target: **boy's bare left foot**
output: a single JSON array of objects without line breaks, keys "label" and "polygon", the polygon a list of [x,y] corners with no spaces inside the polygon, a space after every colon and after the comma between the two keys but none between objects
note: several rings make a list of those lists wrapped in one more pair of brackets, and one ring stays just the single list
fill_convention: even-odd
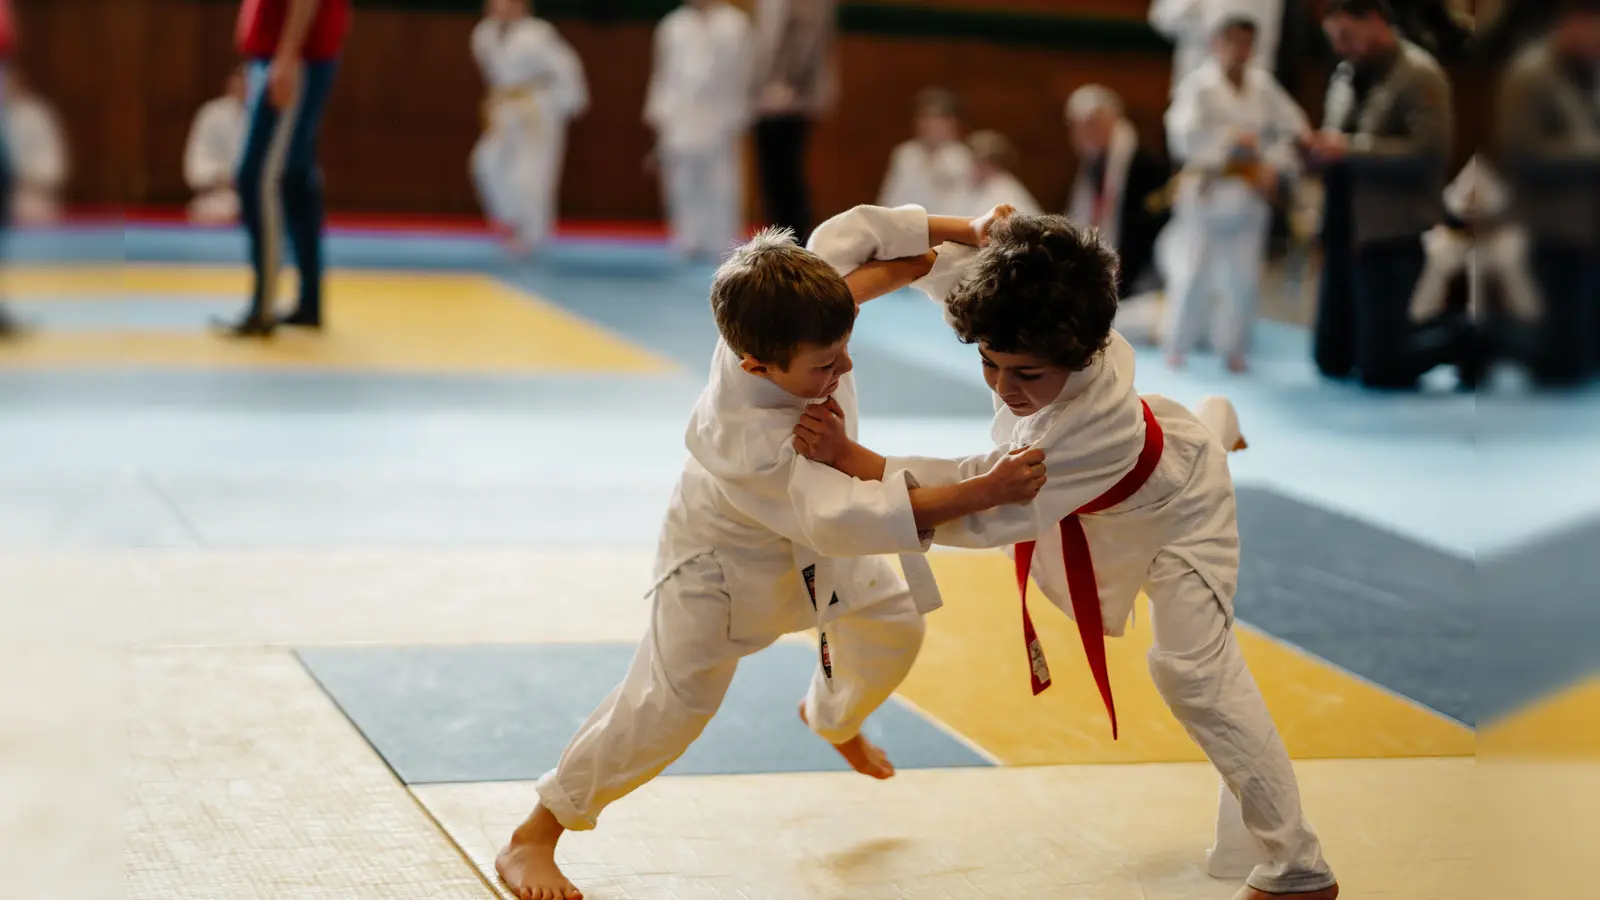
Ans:
[{"label": "boy's bare left foot", "polygon": [[1339,885],[1334,885],[1328,888],[1316,891],[1281,894],[1268,893],[1246,885],[1233,900],[1337,900],[1339,893]]},{"label": "boy's bare left foot", "polygon": [[1227,358],[1226,365],[1228,371],[1233,374],[1245,374],[1249,372],[1249,367],[1247,359],[1241,356],[1235,356]]},{"label": "boy's bare left foot", "polygon": [[497,874],[518,900],[582,900],[583,894],[561,872],[555,861],[555,847],[564,829],[541,804],[514,833],[509,844],[498,854],[495,865]]},{"label": "boy's bare left foot", "polygon": [[[887,779],[894,776],[895,770],[884,751],[866,739],[864,735],[859,734],[846,742],[832,745],[850,765],[857,772],[879,780]],[[809,726],[809,720],[802,700],[799,709],[800,719]]]}]

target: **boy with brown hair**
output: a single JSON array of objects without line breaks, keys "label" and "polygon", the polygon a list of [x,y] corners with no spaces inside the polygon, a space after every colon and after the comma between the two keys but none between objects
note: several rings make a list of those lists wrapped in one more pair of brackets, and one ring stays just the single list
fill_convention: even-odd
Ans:
[{"label": "boy with brown hair", "polygon": [[[719,708],[740,660],[788,634],[817,627],[821,659],[800,716],[859,772],[881,779],[895,773],[885,755],[860,734],[865,719],[891,695],[909,670],[924,637],[921,616],[942,602],[923,554],[936,526],[1002,504],[1028,501],[1044,484],[1042,453],[1010,454],[982,473],[926,489],[905,471],[888,470],[868,484],[797,454],[790,434],[807,406],[824,400],[846,433],[854,435],[856,403],[848,345],[859,304],[915,278],[919,260],[835,267],[793,243],[788,231],[768,230],[737,250],[715,275],[710,301],[721,338],[714,354],[711,377],[691,416],[685,439],[690,452],[662,528],[654,574],[652,621],[625,680],[603,701],[569,744],[557,767],[538,781],[540,803],[497,858],[497,873],[521,900],[575,900],[583,895],[556,867],[554,848],[564,830],[593,828],[602,809],[655,777],[687,749]],[[847,235],[820,229],[812,244],[843,241],[882,261],[912,256],[941,241],[980,243],[990,221],[931,217],[919,212],[857,217]],[[900,553],[904,579],[878,554]]]},{"label": "boy with brown hair", "polygon": [[[907,471],[922,484],[955,484],[1024,448],[1044,452],[1049,481],[1033,500],[962,516],[935,529],[934,544],[1003,548],[1013,556],[1022,597],[1024,636],[1035,694],[1050,687],[1049,667],[1027,611],[1025,588],[1030,575],[1049,599],[1075,620],[1115,736],[1116,720],[1103,638],[1122,634],[1141,587],[1149,597],[1155,642],[1148,662],[1158,689],[1177,719],[1220,771],[1225,786],[1210,870],[1219,877],[1233,875],[1242,859],[1256,863],[1239,900],[1266,900],[1272,896],[1335,900],[1339,887],[1303,814],[1292,764],[1233,635],[1233,602],[1240,562],[1235,500],[1225,452],[1241,445],[1230,403],[1214,398],[1198,417],[1170,399],[1136,393],[1133,349],[1111,328],[1117,305],[1117,258],[1092,235],[1060,216],[1012,214],[995,223],[982,250],[949,246],[922,249],[926,275],[917,285],[941,302],[960,340],[977,345],[985,379],[995,394],[994,450],[965,459],[885,458],[859,445],[827,406],[809,408],[794,432],[797,449],[863,481]],[[906,215],[859,207],[840,218]]]}]

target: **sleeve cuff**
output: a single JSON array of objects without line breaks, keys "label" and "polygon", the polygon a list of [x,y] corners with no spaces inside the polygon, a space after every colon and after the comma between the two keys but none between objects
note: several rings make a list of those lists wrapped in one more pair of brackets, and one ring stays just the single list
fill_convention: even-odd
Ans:
[{"label": "sleeve cuff", "polygon": [[[890,468],[893,473],[890,477],[895,480],[902,481],[905,485],[906,491],[899,496],[904,498],[908,517],[911,521],[913,529],[915,529],[915,514],[909,499],[909,491],[922,487],[920,482],[911,471],[903,469]],[[936,529],[915,530],[918,551],[925,552],[931,548]]]},{"label": "sleeve cuff", "polygon": [[978,248],[946,242],[938,247],[934,264],[928,273],[910,286],[923,292],[943,307],[946,300],[965,274],[969,264],[978,254]]}]

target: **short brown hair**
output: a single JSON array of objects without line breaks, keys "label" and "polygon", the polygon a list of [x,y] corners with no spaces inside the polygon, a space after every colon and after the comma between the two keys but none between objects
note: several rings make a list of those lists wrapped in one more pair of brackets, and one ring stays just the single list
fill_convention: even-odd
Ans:
[{"label": "short brown hair", "polygon": [[792,230],[768,227],[738,249],[714,274],[710,295],[712,311],[721,336],[734,352],[786,370],[802,342],[828,346],[846,337],[853,328],[858,307],[847,283],[828,263],[795,243]]},{"label": "short brown hair", "polygon": [[1071,371],[1083,370],[1108,343],[1118,303],[1118,257],[1091,231],[1078,228],[1063,216],[1015,214],[993,225],[987,246],[977,255],[967,275],[948,300],[948,316],[962,342],[981,343],[998,352],[1037,355]]}]

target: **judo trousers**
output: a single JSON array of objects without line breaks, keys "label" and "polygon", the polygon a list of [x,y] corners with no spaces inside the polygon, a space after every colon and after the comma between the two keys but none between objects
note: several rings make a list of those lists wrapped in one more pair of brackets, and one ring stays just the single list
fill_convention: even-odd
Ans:
[{"label": "judo trousers", "polygon": [[671,227],[674,248],[679,254],[719,259],[730,252],[739,238],[742,201],[740,190],[742,178],[738,144],[732,140],[724,144],[703,150],[665,153],[662,162],[663,193]]},{"label": "judo trousers", "polygon": [[1210,855],[1210,872],[1219,877],[1235,877],[1249,870],[1248,885],[1272,894],[1322,890],[1336,881],[1322,854],[1319,839],[1303,815],[1297,781],[1291,761],[1257,685],[1243,657],[1224,604],[1191,565],[1176,555],[1165,551],[1155,559],[1145,589],[1150,601],[1154,642],[1147,661],[1157,689],[1173,714],[1218,770],[1223,783],[1215,846]]},{"label": "judo trousers", "polygon": [[[743,630],[734,624],[735,611],[716,559],[708,553],[684,564],[654,590],[652,622],[638,648],[628,674],[579,729],[555,767],[536,784],[541,802],[568,830],[591,830],[604,808],[651,780],[679,757],[699,735],[717,711],[733,679],[739,660],[773,644],[781,632],[735,639]],[[868,715],[888,699],[910,670],[924,638],[924,624],[909,593],[902,593],[834,621],[827,630],[833,661],[833,682],[830,688],[819,666],[804,702],[813,731],[832,744],[856,737]]]},{"label": "judo trousers", "polygon": [[491,220],[510,230],[527,246],[537,246],[551,236],[556,221],[562,172],[565,157],[567,124],[563,121],[534,123],[529,112],[522,118],[512,117],[491,127],[480,139],[471,153],[470,168],[482,206]]},{"label": "judo trousers", "polygon": [[322,174],[316,163],[320,128],[337,65],[334,61],[306,62],[302,69],[299,95],[291,106],[281,110],[273,106],[266,92],[269,59],[251,60],[248,71],[247,134],[236,178],[242,219],[248,235],[254,279],[249,316],[262,321],[272,320],[284,255],[283,234],[287,233],[300,272],[299,303],[291,318],[312,324],[320,322],[322,296],[324,203]]},{"label": "judo trousers", "polygon": [[[1243,357],[1248,351],[1259,307],[1262,277],[1271,222],[1271,209],[1265,201],[1254,201],[1234,215],[1224,218],[1209,214],[1202,199],[1198,209],[1186,210],[1182,220],[1176,223],[1178,245],[1171,249],[1175,256],[1163,335],[1168,353],[1188,354],[1209,338],[1215,350],[1225,357]],[[1212,319],[1214,302],[1217,319]]]}]

